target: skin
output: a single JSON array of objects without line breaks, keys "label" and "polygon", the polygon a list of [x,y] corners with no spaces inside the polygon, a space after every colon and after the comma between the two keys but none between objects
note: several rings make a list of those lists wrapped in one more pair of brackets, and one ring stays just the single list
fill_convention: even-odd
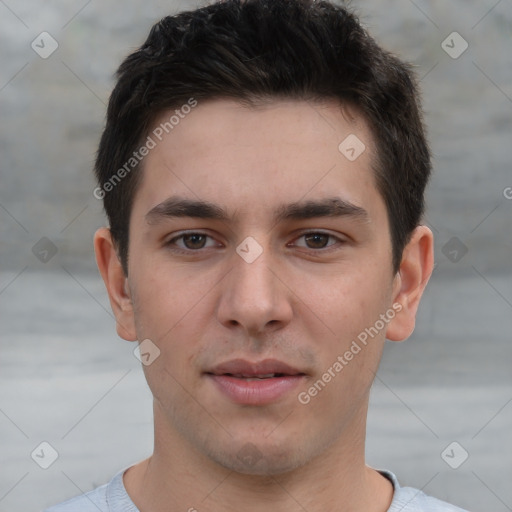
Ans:
[{"label": "skin", "polygon": [[[391,239],[385,204],[377,189],[372,168],[374,145],[368,126],[358,112],[331,101],[319,103],[278,99],[253,109],[225,98],[200,103],[145,158],[142,183],[136,194],[131,214],[128,276],[124,275],[107,227],[98,230],[94,240],[98,266],[107,288],[121,338],[132,341],[149,339],[160,349],[160,356],[143,370],[154,397],[155,445],[153,456],[128,469],[123,478],[128,493],[141,512],[179,510],[238,511],[267,511],[304,511],[344,510],[382,512],[389,508],[393,493],[391,482],[365,464],[364,453],[369,392],[380,360],[385,338],[401,342],[413,332],[418,304],[433,268],[433,235],[425,225],[417,227],[403,253],[399,272],[393,273]],[[203,372],[234,357],[256,362],[269,358],[280,360],[308,374],[301,386],[276,402],[262,406],[238,405],[219,392]],[[306,406],[298,401],[297,393],[308,390],[349,347],[353,341],[398,302],[402,309]],[[285,203],[338,197],[366,211],[366,217],[349,215],[273,221],[274,210]],[[208,201],[225,209],[230,218],[223,220],[182,217],[147,217],[148,212],[171,196]],[[355,134],[367,149],[352,163],[337,148],[349,134]],[[264,250],[254,262],[248,264],[234,249],[250,235]],[[208,238],[183,238],[165,245],[185,230],[205,234]],[[251,462],[238,456],[249,448],[258,455]],[[303,231],[331,235],[308,238]]]}]

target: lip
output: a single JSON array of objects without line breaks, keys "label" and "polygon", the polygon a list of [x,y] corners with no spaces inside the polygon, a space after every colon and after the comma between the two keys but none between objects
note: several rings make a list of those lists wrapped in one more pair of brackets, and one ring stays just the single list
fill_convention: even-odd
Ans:
[{"label": "lip", "polygon": [[241,359],[235,359],[220,364],[206,373],[217,375],[223,375],[227,374],[236,375],[243,375],[249,377],[255,377],[274,373],[277,374],[282,374],[286,376],[293,376],[305,373],[281,361],[274,359],[266,359],[259,362],[251,362]]},{"label": "lip", "polygon": [[[210,371],[206,372],[206,377],[210,379],[219,391],[235,403],[243,405],[266,405],[280,400],[301,383],[306,377],[305,373],[281,361],[270,359],[252,363],[241,359],[236,359],[219,364]],[[267,377],[273,374],[277,374],[271,377]],[[266,378],[257,378],[259,377],[267,376]]]}]

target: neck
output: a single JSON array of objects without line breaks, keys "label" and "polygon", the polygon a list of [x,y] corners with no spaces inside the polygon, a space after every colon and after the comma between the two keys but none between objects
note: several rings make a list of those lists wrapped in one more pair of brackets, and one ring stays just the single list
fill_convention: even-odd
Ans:
[{"label": "neck", "polygon": [[155,409],[155,451],[150,458],[130,468],[124,475],[124,483],[129,495],[141,512],[180,511],[239,512],[241,502],[246,512],[267,512],[270,506],[274,512],[345,510],[360,512],[384,512],[388,510],[393,494],[392,484],[379,473],[364,464],[364,444],[366,425],[366,411],[345,428],[336,442],[307,464],[292,471],[275,475],[254,475],[237,473],[219,465],[198,451],[163,421]]}]

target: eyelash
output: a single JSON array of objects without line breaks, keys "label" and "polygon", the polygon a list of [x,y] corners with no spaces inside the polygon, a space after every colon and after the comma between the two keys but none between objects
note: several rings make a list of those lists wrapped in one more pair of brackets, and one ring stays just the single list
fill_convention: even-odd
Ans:
[{"label": "eyelash", "polygon": [[[180,248],[174,245],[176,241],[182,239],[186,236],[197,235],[204,236],[212,239],[212,237],[206,233],[195,231],[188,231],[174,237],[165,243],[165,246],[171,247],[171,250],[177,253],[186,254],[199,253],[203,250],[211,248],[210,247],[195,249],[186,249]],[[337,245],[346,243],[344,240],[332,234],[321,231],[307,231],[300,234],[295,240],[302,238],[308,235],[316,235],[314,234],[324,235],[335,240],[339,243],[330,244],[323,248],[315,249],[305,247],[307,250],[316,253],[324,253],[330,252],[336,248],[330,249]]]}]

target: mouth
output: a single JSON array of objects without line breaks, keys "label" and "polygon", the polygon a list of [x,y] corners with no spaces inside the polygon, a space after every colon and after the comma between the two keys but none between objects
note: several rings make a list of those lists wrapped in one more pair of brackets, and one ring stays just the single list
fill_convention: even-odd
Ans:
[{"label": "mouth", "polygon": [[[295,376],[296,375],[290,375],[282,373],[273,373],[262,375],[233,374],[227,373],[222,375],[239,379],[243,379],[248,382],[267,379]],[[216,375],[215,373],[211,375]]]},{"label": "mouth", "polygon": [[220,364],[210,371],[205,372],[206,377],[212,380],[218,391],[233,402],[242,405],[266,405],[283,399],[301,382],[306,378],[307,374],[281,361],[275,360],[266,360],[254,363],[238,359]]}]

